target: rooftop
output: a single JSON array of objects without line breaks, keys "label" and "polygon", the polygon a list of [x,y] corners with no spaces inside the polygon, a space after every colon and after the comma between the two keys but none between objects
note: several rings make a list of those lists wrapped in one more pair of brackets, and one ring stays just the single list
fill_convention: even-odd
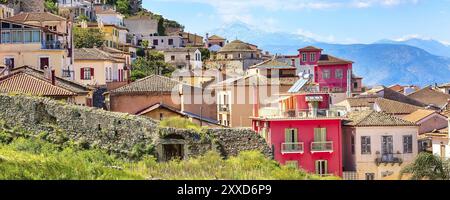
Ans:
[{"label": "rooftop", "polygon": [[122,57],[113,55],[111,54],[112,53],[118,53],[115,50],[111,49],[107,49],[110,53],[105,51],[102,50],[98,48],[80,48],[78,49],[74,49],[74,59],[77,60],[97,60],[108,61],[123,62]]},{"label": "rooftop", "polygon": [[366,111],[362,111],[352,112],[348,113],[347,118],[348,119],[345,123],[345,125],[350,126],[360,127],[387,126],[417,126],[415,123],[408,121],[402,119],[382,112],[378,112],[370,110]]},{"label": "rooftop", "polygon": [[318,62],[319,65],[323,65],[340,64],[351,64],[354,62],[350,61],[325,54],[322,54]]},{"label": "rooftop", "polygon": [[410,114],[417,111],[418,110],[423,108],[409,104],[384,98],[378,98],[375,100],[375,104],[380,111],[390,114],[399,115],[406,114]]},{"label": "rooftop", "polygon": [[317,51],[322,51],[323,49],[312,46],[306,46],[308,47],[301,48],[298,50],[307,51],[314,51],[319,50]]},{"label": "rooftop", "polygon": [[410,114],[403,117],[403,119],[416,123],[425,118],[437,112],[433,110],[420,109]]},{"label": "rooftop", "polygon": [[422,107],[427,106],[423,103],[417,100],[398,92],[384,86],[377,86],[361,94],[360,96],[374,96],[392,100],[417,106]]},{"label": "rooftop", "polygon": [[24,12],[20,13],[11,17],[5,19],[8,20],[18,22],[23,22],[21,23],[32,21],[44,22],[47,21],[66,21],[67,19],[58,15],[53,14],[48,12],[31,12],[23,13]]},{"label": "rooftop", "polygon": [[271,60],[267,60],[255,65],[249,67],[250,69],[254,68],[265,69],[296,69],[295,67],[284,62],[277,61],[276,59],[269,59]]},{"label": "rooftop", "polygon": [[435,90],[430,86],[429,86],[422,89],[412,93],[407,96],[418,101],[422,102],[427,105],[432,105],[439,108],[442,108],[448,104],[450,100],[450,95]]},{"label": "rooftop", "polygon": [[239,40],[235,40],[227,44],[217,52],[223,52],[257,52],[251,46],[246,43],[243,42]]},{"label": "rooftop", "polygon": [[162,92],[166,93],[171,92],[178,89],[177,86],[182,85],[186,87],[190,87],[192,88],[193,86],[188,85],[173,79],[166,77],[158,75],[151,75],[149,76],[138,80],[134,82],[124,86],[111,91],[109,93],[113,94],[122,93],[140,93],[145,92],[143,93],[152,92]]}]

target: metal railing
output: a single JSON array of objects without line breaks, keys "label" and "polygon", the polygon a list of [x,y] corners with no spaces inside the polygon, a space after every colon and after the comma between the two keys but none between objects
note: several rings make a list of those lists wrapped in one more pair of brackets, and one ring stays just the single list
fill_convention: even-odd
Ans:
[{"label": "metal railing", "polygon": [[375,162],[377,165],[382,164],[402,164],[403,162],[402,154],[397,153],[397,154],[392,153],[388,153],[386,154],[377,154],[377,159],[376,157]]},{"label": "metal railing", "polygon": [[281,153],[284,154],[300,153],[304,153],[304,143],[302,142],[298,142],[296,143],[282,143],[281,149]]},{"label": "metal railing", "polygon": [[259,111],[261,117],[284,118],[331,118],[336,117],[336,118],[345,116],[345,113],[341,111],[343,110],[341,109],[336,108],[324,109],[304,109],[282,110],[278,109],[280,108],[270,107],[264,107],[266,108],[261,108]]},{"label": "metal railing", "polygon": [[65,47],[65,46],[62,42],[58,41],[44,41],[46,42],[42,42],[42,49],[64,49]]},{"label": "metal railing", "polygon": [[311,151],[312,153],[323,152],[333,152],[333,142],[331,141],[327,141],[323,142],[311,142]]}]

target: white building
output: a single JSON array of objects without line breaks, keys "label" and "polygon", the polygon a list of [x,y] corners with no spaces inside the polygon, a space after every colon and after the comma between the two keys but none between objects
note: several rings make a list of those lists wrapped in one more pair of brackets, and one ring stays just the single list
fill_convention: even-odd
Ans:
[{"label": "white building", "polygon": [[171,64],[179,69],[185,69],[189,70],[196,69],[202,69],[203,66],[202,57],[201,51],[197,48],[169,48],[169,49],[162,50],[163,54],[164,52],[165,62]]},{"label": "white building", "polygon": [[97,22],[99,22],[105,24],[115,25],[117,26],[124,27],[124,15],[121,14],[117,12],[112,9],[107,9],[105,10],[100,10],[96,12]]},{"label": "white building", "polygon": [[141,37],[138,36],[138,45],[142,45],[141,44],[142,41],[147,40],[149,43],[149,48],[152,49],[161,50],[175,48],[180,48],[184,46],[183,41],[181,36],[159,36],[145,35]]}]

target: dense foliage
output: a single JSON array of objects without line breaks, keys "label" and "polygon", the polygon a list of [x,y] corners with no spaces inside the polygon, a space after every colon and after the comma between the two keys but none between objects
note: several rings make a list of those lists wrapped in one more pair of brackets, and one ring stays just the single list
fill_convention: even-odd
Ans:
[{"label": "dense foliage", "polygon": [[183,161],[175,160],[160,164],[153,156],[145,156],[141,161],[127,161],[108,154],[106,151],[95,149],[85,150],[75,143],[69,142],[63,145],[55,145],[39,139],[25,138],[17,138],[6,144],[0,143],[0,179],[17,180],[126,180],[153,179],[176,180],[198,179],[202,180],[209,179],[253,180],[280,179],[284,180],[291,179],[303,180],[308,179],[319,179],[319,177],[313,176],[299,170],[290,167],[280,166],[274,161],[266,158],[259,152],[243,152],[238,156],[224,160],[217,152],[210,152],[203,156]]},{"label": "dense foliage", "polygon": [[102,46],[104,42],[103,37],[104,36],[102,32],[98,29],[94,28],[85,28],[75,27],[73,31],[74,37],[74,44],[76,48],[93,48],[94,46],[98,47]]},{"label": "dense foliage", "polygon": [[155,74],[159,74],[165,76],[170,76],[173,71],[175,71],[175,68],[171,65],[165,62],[163,53],[156,51],[149,51],[147,52],[143,51],[144,56],[142,57],[138,57],[133,63],[133,69],[131,74],[131,78],[133,82],[134,81],[145,77],[151,75]]},{"label": "dense foliage", "polygon": [[435,155],[428,153],[420,153],[413,163],[409,165],[402,170],[401,175],[402,176],[406,174],[410,175],[410,179],[415,180],[422,180],[426,179],[431,180],[450,180],[450,164],[449,160],[445,160]]}]

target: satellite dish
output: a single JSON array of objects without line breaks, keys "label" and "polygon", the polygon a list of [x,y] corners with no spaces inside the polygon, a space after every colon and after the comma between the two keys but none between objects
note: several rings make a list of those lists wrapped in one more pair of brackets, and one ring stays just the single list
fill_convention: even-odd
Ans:
[{"label": "satellite dish", "polygon": [[310,74],[304,74],[303,77],[305,79],[309,79],[310,78]]}]

